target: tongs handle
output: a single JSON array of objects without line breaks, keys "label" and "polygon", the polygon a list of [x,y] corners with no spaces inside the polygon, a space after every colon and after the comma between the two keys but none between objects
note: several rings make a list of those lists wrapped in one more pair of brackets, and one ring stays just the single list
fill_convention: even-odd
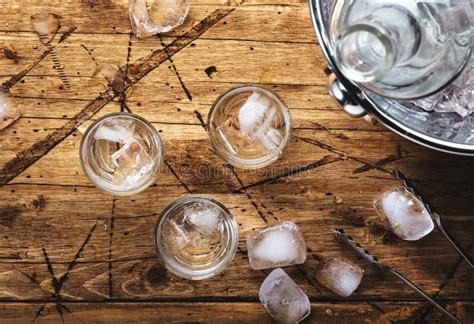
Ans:
[{"label": "tongs handle", "polygon": [[472,260],[469,256],[466,251],[464,251],[459,243],[447,232],[442,223],[441,218],[438,213],[434,212],[432,212],[433,217],[437,226],[441,232],[450,243],[458,252],[461,256],[471,268],[474,268],[474,264]]},{"label": "tongs handle", "polygon": [[385,267],[386,270],[396,276],[406,284],[414,291],[420,296],[433,305],[434,307],[447,316],[454,322],[461,324],[464,323],[452,314],[424,292],[413,283],[407,278],[397,271],[389,267]]}]

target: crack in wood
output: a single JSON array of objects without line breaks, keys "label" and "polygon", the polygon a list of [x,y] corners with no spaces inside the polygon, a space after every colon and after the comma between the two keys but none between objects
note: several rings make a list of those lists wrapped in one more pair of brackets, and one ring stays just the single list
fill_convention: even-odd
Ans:
[{"label": "crack in wood", "polygon": [[[130,61],[132,50],[132,40],[133,34],[134,33],[130,32],[127,50],[126,65],[124,71],[124,82],[128,82],[128,73]],[[128,107],[127,102],[127,94],[125,90],[126,89],[121,89],[118,96],[119,98],[121,112],[127,111],[130,113],[132,112],[130,108]]]},{"label": "crack in wood", "polygon": [[108,262],[108,292],[109,298],[113,298],[113,284],[112,263],[112,248],[113,232],[115,220],[116,198],[114,194],[112,201],[112,206],[110,222],[109,233],[109,241]]},{"label": "crack in wood", "polygon": [[288,177],[307,171],[319,168],[326,165],[341,161],[343,161],[342,157],[326,156],[321,159],[304,166],[300,167],[293,168],[280,174],[259,180],[250,184],[245,185],[238,188],[233,191],[237,192],[267,183],[271,183],[284,178]]},{"label": "crack in wood", "polygon": [[[16,157],[7,162],[4,167],[0,170],[0,187],[8,183],[44,156],[51,150],[73,133],[77,128],[96,114],[106,105],[117,96],[107,91],[101,94],[78,113],[67,123],[30,147],[18,153]],[[182,39],[177,39],[168,45],[166,54],[163,49],[158,49],[148,56],[139,59],[129,66],[129,77],[130,83],[127,83],[126,88],[127,89],[157,68],[164,62],[187,46],[221,20],[236,9],[234,7],[229,9],[219,9],[213,12],[192,28],[185,34],[190,38]]]},{"label": "crack in wood", "polygon": [[[402,156],[390,155],[386,157],[375,162],[374,165],[378,167],[381,167],[393,162],[401,160],[406,158]],[[360,167],[353,171],[353,174],[359,174],[367,172],[374,169],[375,168],[367,164]]]},{"label": "crack in wood", "polygon": [[187,186],[187,184],[183,182],[177,173],[169,162],[166,161],[168,160],[164,160],[165,163],[170,171],[173,175],[185,189],[189,194],[191,194],[193,193],[191,189]]},{"label": "crack in wood", "polygon": [[376,304],[372,302],[367,302],[367,304],[377,310],[380,314],[384,314],[385,312],[383,308]]},{"label": "crack in wood", "polygon": [[317,140],[303,137],[301,137],[294,135],[294,137],[300,140],[318,147],[333,153],[337,154],[343,158],[349,159],[363,164],[369,167],[369,168],[376,169],[385,173],[393,174],[392,173],[392,171],[390,171],[380,166],[378,166],[370,162],[360,158],[352,156],[341,150],[337,149],[330,145]]},{"label": "crack in wood", "polygon": [[161,35],[157,35],[160,40],[160,42],[165,52],[168,56],[168,61],[169,61],[174,72],[181,86],[189,101],[192,101],[193,98],[191,93],[187,87],[182,79],[182,78],[176,67],[172,58],[168,55],[167,50],[167,45],[165,44]]},{"label": "crack in wood", "polygon": [[70,36],[71,36],[72,32],[73,34],[74,32],[77,28],[76,26],[73,26],[69,28],[68,31],[62,34],[58,42],[58,44],[59,44],[63,42]]},{"label": "crack in wood", "polygon": [[[407,157],[403,155],[400,145],[397,145],[397,152],[396,154],[392,154],[386,157],[375,162],[374,165],[381,167],[387,164],[406,158]],[[372,167],[368,165],[363,165],[365,166],[360,167],[353,171],[353,174],[360,174],[366,172],[367,172],[373,169]]]},{"label": "crack in wood", "polygon": [[206,132],[208,131],[206,123],[205,123],[203,118],[201,114],[196,110],[195,109],[194,113],[196,117],[199,121],[199,122]]},{"label": "crack in wood", "polygon": [[296,265],[296,268],[306,281],[320,294],[322,294],[321,290],[319,289],[317,285],[307,274],[302,268],[300,265]]},{"label": "crack in wood", "polygon": [[[265,224],[269,224],[265,215],[260,209],[258,205],[250,194],[246,189],[243,189],[243,191],[249,200],[252,205],[256,210],[259,216],[265,223]],[[230,169],[232,173],[239,183],[241,187],[244,187],[245,186],[232,165],[228,164],[226,166]]]},{"label": "crack in wood", "polygon": [[34,68],[50,54],[52,50],[53,49],[49,48],[43,52],[38,58],[25,69],[21,71],[17,74],[12,77],[7,81],[2,84],[2,86],[5,91],[9,91],[14,85],[20,81]]},{"label": "crack in wood", "polygon": [[[459,257],[459,258],[452,269],[448,273],[443,281],[439,286],[439,287],[436,293],[432,295],[432,299],[436,299],[440,294],[451,278],[453,278],[457,270],[463,263],[464,260],[463,257]],[[428,306],[423,306],[419,312],[417,318],[421,323],[425,323],[426,321],[426,317],[434,310],[434,306],[430,305],[426,305]],[[466,253],[470,252],[472,248],[472,246],[470,246],[467,250],[466,248]]]},{"label": "crack in wood", "polygon": [[[81,255],[86,246],[90,240],[95,229],[100,219],[100,216],[89,231],[85,239],[74,256],[72,261],[69,263],[65,273],[58,280],[54,272],[53,265],[49,258],[46,248],[43,245],[42,249],[48,272],[50,274],[54,291],[53,296],[48,299],[37,311],[33,320],[33,322],[41,315],[48,301],[54,297],[56,304],[56,308],[63,322],[64,322],[62,308],[64,308],[63,301],[61,294],[61,290],[64,284],[67,280],[70,273],[77,263],[77,260]],[[68,313],[70,311],[67,309]]]}]

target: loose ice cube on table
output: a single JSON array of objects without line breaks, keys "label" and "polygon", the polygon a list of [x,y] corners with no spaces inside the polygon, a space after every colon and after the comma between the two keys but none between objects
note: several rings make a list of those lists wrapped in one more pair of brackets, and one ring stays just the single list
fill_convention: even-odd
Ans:
[{"label": "loose ice cube on table", "polygon": [[53,39],[60,27],[59,17],[56,14],[43,12],[31,16],[31,22],[34,29],[39,36],[41,41],[46,44],[50,42]]},{"label": "loose ice cube on table", "polygon": [[330,257],[323,260],[318,270],[316,277],[319,283],[326,287],[335,293],[343,297],[348,297],[357,289],[362,279],[364,271],[359,267],[347,261],[333,257]]},{"label": "loose ice cube on table", "polygon": [[391,190],[385,193],[373,203],[375,208],[380,217],[384,220],[388,228],[392,230],[396,235],[405,240],[411,241],[420,239],[431,232],[434,228],[434,224],[430,214],[420,199],[411,192],[402,186]]},{"label": "loose ice cube on table", "polygon": [[310,302],[307,296],[298,286],[281,268],[277,268],[270,273],[261,285],[259,292],[259,298],[262,304],[271,317],[280,323],[297,323],[301,321],[310,314],[311,307]]},{"label": "loose ice cube on table", "polygon": [[129,15],[132,29],[137,38],[142,38],[169,31],[183,23],[189,11],[189,0],[135,0],[130,0],[129,5]]},{"label": "loose ice cube on table", "polygon": [[247,244],[248,255],[251,268],[257,270],[280,267],[305,263],[307,253],[305,241],[302,233],[298,226],[292,222],[285,222],[280,224],[274,225],[266,228],[254,235],[248,238],[246,242]]}]

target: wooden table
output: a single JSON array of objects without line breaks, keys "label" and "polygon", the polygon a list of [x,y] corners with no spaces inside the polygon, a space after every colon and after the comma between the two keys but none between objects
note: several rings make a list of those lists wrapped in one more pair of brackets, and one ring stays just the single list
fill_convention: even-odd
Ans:
[{"label": "wooden table", "polygon": [[[386,231],[371,204],[380,193],[398,184],[389,173],[399,167],[437,208],[451,231],[468,250],[474,242],[474,168],[472,159],[438,153],[410,143],[382,127],[349,118],[332,103],[326,91],[325,61],[315,40],[306,0],[192,0],[190,14],[185,24],[166,36],[137,40],[130,32],[126,0],[50,1],[0,1],[0,46],[14,45],[16,56],[0,58],[1,81],[7,83],[23,110],[23,117],[0,133],[0,317],[6,321],[120,321],[225,321],[266,322],[271,320],[258,301],[258,289],[268,272],[249,269],[245,239],[263,227],[290,219],[302,227],[308,247],[308,261],[303,265],[286,270],[310,297],[312,304],[311,322],[385,322],[397,320],[441,322],[447,320],[394,277],[383,274],[332,239],[331,229],[340,226],[387,264],[393,266],[469,324],[474,320],[474,271],[465,264],[437,230],[418,242],[404,242]],[[165,142],[166,169],[153,186],[133,197],[116,197],[100,192],[88,181],[81,168],[78,154],[81,132],[76,129],[105,114],[122,110],[124,104],[106,92],[101,82],[91,76],[96,68],[94,61],[127,67],[132,86],[124,101],[132,111],[153,122]],[[227,88],[243,83],[256,83],[277,91],[290,106],[295,134],[281,160],[270,167],[255,171],[232,170],[210,150],[204,123],[213,100]],[[156,216],[170,201],[190,193],[209,195],[224,203],[236,217],[240,232],[239,250],[233,263],[220,276],[195,283],[170,275],[160,265],[152,240]],[[350,298],[340,298],[318,284],[313,277],[322,256],[343,256],[365,268],[363,283]],[[59,14],[62,27],[50,46],[44,46],[30,27],[30,15],[43,11]]]}]

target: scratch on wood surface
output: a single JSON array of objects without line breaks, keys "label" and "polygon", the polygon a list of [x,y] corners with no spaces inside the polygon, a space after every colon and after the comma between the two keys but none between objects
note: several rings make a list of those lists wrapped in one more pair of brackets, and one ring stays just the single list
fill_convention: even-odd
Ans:
[{"label": "scratch on wood surface", "polygon": [[73,26],[69,28],[68,31],[62,34],[58,42],[58,44],[59,44],[66,40],[77,28],[76,26]]},{"label": "scratch on wood surface", "polygon": [[164,161],[170,171],[173,175],[185,189],[188,193],[192,194],[193,193],[191,189],[187,186],[187,184],[183,182],[170,163],[165,160]]},{"label": "scratch on wood surface", "polygon": [[[457,261],[453,267],[448,273],[445,278],[441,283],[436,293],[431,296],[434,299],[438,297],[451,278],[453,278],[458,268],[463,264],[464,260],[462,256],[460,256]],[[426,318],[429,314],[430,312],[434,310],[434,306],[430,305],[426,305],[428,306],[423,306],[419,312],[418,313],[417,320],[418,320],[422,323],[426,322]],[[470,253],[472,246],[471,246],[466,249],[466,253]]]},{"label": "scratch on wood surface", "polygon": [[[406,158],[406,157],[402,152],[401,147],[402,146],[398,145],[396,154],[392,154],[386,157],[375,162],[374,165],[381,167],[387,164]],[[368,165],[363,165],[365,166],[360,167],[353,171],[353,174],[358,174],[363,173],[369,171],[373,169],[372,167]]]},{"label": "scratch on wood surface", "polygon": [[360,158],[352,156],[348,154],[341,150],[335,148],[328,144],[322,142],[318,140],[303,137],[295,136],[294,134],[294,137],[305,142],[316,146],[320,148],[339,155],[344,158],[346,158],[363,164],[369,167],[370,168],[379,170],[385,173],[387,173],[391,174],[392,172],[380,166],[378,166],[370,162]]},{"label": "scratch on wood surface", "polygon": [[[65,273],[59,279],[55,276],[54,269],[52,263],[49,258],[46,248],[43,245],[42,249],[46,264],[49,275],[50,274],[53,286],[54,291],[53,296],[56,301],[56,308],[61,317],[62,321],[64,322],[63,316],[62,309],[63,308],[70,312],[62,303],[61,291],[62,287],[67,280],[70,273],[77,263],[77,260],[81,255],[90,240],[95,229],[100,219],[100,216],[89,231],[85,239],[74,256],[72,261],[69,263]],[[47,302],[45,302],[37,311],[33,320],[33,322],[41,315],[44,309]],[[50,300],[51,298],[47,299]]]},{"label": "scratch on wood surface", "polygon": [[196,110],[195,109],[194,113],[196,117],[199,121],[201,125],[207,133],[207,126],[201,114]]},{"label": "scratch on wood surface", "polygon": [[48,49],[44,51],[42,55],[41,55],[29,66],[28,67],[12,77],[7,81],[2,84],[3,89],[6,91],[10,90],[15,84],[22,80],[23,76],[24,77],[34,68],[50,54],[52,50],[53,49],[49,48]]},{"label": "scratch on wood surface", "polygon": [[299,272],[308,283],[320,294],[322,293],[320,289],[319,289],[317,285],[307,274],[302,268],[300,265],[296,265],[296,267]]},{"label": "scratch on wood surface", "polygon": [[112,263],[112,250],[113,238],[113,234],[115,219],[116,198],[115,195],[113,197],[110,223],[109,234],[109,238],[108,265],[108,292],[109,298],[113,298],[113,284]]},{"label": "scratch on wood surface", "polygon": [[176,67],[172,58],[168,55],[166,47],[167,47],[162,38],[161,35],[158,35],[161,44],[165,52],[168,56],[168,59],[175,74],[184,92],[189,100],[190,101],[192,101],[193,98],[191,93],[187,87],[182,79],[182,78]]},{"label": "scratch on wood surface", "polygon": [[[269,224],[265,215],[260,209],[258,206],[258,205],[254,200],[250,194],[246,189],[243,189],[244,192],[247,197],[252,205],[256,210],[260,218],[267,224]],[[234,167],[232,165],[228,164],[227,163],[227,167],[231,170],[232,173],[239,183],[241,187],[244,187],[244,185],[242,181],[236,172]]]},{"label": "scratch on wood surface", "polygon": [[[134,33],[130,32],[127,50],[126,63],[126,65],[124,71],[124,86],[128,79],[128,67],[129,67],[132,50],[132,40],[133,34]],[[130,108],[128,106],[126,101],[127,99],[127,93],[124,88],[119,93],[119,97],[121,112],[127,111],[130,113],[132,112]]]},{"label": "scratch on wood surface", "polygon": [[304,166],[300,167],[293,168],[280,174],[263,179],[257,181],[253,183],[245,185],[235,189],[236,192],[243,190],[260,185],[273,182],[279,180],[283,178],[289,177],[297,174],[324,166],[330,164],[344,160],[340,157],[326,156],[321,159],[317,161]]},{"label": "scratch on wood surface", "polygon": [[[0,172],[0,186],[7,184],[22,172],[44,156],[52,149],[67,138],[70,135],[75,132],[76,128],[95,115],[107,104],[117,96],[106,91],[93,100],[67,123],[30,147],[17,154],[15,158],[7,162]],[[213,12],[185,34],[186,37],[175,39],[167,48],[167,53],[162,49],[158,49],[148,56],[140,59],[129,66],[129,76],[130,84],[125,85],[127,89],[158,67],[170,57],[174,55],[187,46],[222,19],[236,9],[232,8],[230,9],[219,9]]]}]

